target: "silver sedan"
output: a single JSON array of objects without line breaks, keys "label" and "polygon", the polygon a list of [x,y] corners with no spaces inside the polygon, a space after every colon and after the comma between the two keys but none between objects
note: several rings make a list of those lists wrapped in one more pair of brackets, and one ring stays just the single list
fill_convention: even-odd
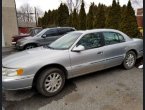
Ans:
[{"label": "silver sedan", "polygon": [[105,69],[119,65],[123,65],[125,69],[131,69],[134,65],[137,58],[143,57],[143,40],[138,38],[133,39],[129,37],[125,34],[117,30],[109,29],[93,29],[95,30],[79,31],[75,31],[67,34],[55,41],[49,45],[16,53],[7,57],[2,60],[2,81],[3,89],[8,90],[13,90],[24,89],[34,87],[43,95],[48,96],[52,96],[56,94],[61,91],[65,84],[66,79],[67,79],[82,75],[101,70]]}]

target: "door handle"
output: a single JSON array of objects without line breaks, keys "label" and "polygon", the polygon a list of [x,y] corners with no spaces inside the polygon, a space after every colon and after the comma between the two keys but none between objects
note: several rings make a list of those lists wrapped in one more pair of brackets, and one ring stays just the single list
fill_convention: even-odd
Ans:
[{"label": "door handle", "polygon": [[103,54],[103,52],[101,51],[96,54]]}]

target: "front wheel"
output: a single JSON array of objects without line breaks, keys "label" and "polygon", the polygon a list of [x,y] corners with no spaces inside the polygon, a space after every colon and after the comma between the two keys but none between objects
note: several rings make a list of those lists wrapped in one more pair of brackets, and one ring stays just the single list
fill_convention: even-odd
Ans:
[{"label": "front wheel", "polygon": [[135,52],[131,51],[127,52],[127,53],[123,62],[123,65],[125,69],[130,69],[134,67],[136,60],[136,56]]},{"label": "front wheel", "polygon": [[25,46],[24,49],[25,50],[31,49],[36,47],[36,45],[34,44],[29,44]]},{"label": "front wheel", "polygon": [[57,68],[50,68],[48,69],[47,69],[42,72],[37,79],[37,82],[36,87],[39,93],[45,96],[51,96],[55,95],[61,91],[65,83],[65,76],[63,71]]}]

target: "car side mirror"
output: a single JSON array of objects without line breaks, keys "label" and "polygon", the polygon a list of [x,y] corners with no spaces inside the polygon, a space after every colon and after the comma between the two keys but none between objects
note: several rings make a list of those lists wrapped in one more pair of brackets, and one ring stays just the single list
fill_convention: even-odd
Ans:
[{"label": "car side mirror", "polygon": [[44,34],[43,33],[42,38],[46,38],[46,35]]},{"label": "car side mirror", "polygon": [[72,51],[75,52],[79,52],[85,50],[85,47],[81,45],[80,45],[76,47],[74,47]]}]

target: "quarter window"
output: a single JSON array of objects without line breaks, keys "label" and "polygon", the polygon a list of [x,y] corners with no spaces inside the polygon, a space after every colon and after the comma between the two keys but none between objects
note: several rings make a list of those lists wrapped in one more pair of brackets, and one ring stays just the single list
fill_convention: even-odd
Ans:
[{"label": "quarter window", "polygon": [[121,34],[117,33],[118,36],[120,40],[120,42],[124,42],[125,40],[123,36]]},{"label": "quarter window", "polygon": [[88,34],[84,36],[83,36],[77,44],[77,46],[80,45],[84,46],[86,50],[87,49],[90,49],[97,48],[102,46],[102,42],[101,38],[100,33],[90,33],[92,34]]},{"label": "quarter window", "polygon": [[117,44],[118,43],[126,41],[124,39],[124,38],[121,34],[113,32],[103,32],[104,37],[105,45]]}]

